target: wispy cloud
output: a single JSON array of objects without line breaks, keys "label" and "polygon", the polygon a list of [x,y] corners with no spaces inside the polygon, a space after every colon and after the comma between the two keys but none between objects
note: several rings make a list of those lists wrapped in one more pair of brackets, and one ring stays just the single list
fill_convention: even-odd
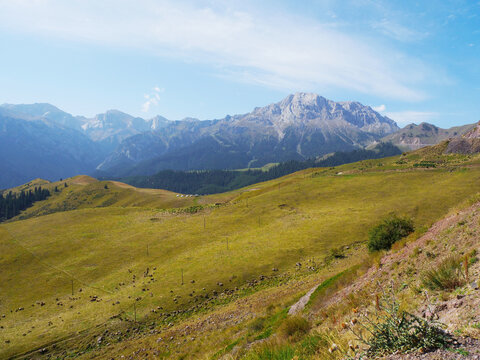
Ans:
[{"label": "wispy cloud", "polygon": [[386,109],[386,105],[382,104],[382,105],[372,107],[372,109],[378,112],[380,112],[380,113],[385,111]]},{"label": "wispy cloud", "polygon": [[400,125],[404,126],[411,123],[419,124],[423,122],[430,122],[434,121],[438,118],[439,114],[435,112],[423,111],[402,111],[400,112],[387,112],[385,115],[394,120]]},{"label": "wispy cloud", "polygon": [[428,34],[417,31],[387,19],[383,19],[372,24],[373,28],[378,30],[384,34],[399,41],[405,42],[418,41],[426,37]]},{"label": "wispy cloud", "polygon": [[153,91],[149,94],[145,94],[144,97],[146,100],[142,105],[142,111],[147,114],[150,110],[152,106],[157,106],[160,100],[160,93],[164,93],[164,89],[157,86],[156,86],[152,89]]},{"label": "wispy cloud", "polygon": [[[161,0],[106,0],[102,1],[86,0],[34,0],[0,0],[0,26],[12,30],[53,37],[112,46],[128,47],[187,62],[205,63],[216,67],[219,76],[224,76],[236,81],[247,81],[266,86],[287,89],[342,89],[401,100],[416,101],[423,100],[427,96],[421,89],[426,78],[435,76],[429,67],[399,51],[353,33],[342,32],[340,28],[314,20],[278,12],[271,14],[254,7],[240,7],[237,2]],[[395,36],[405,38],[413,36],[407,29],[385,23],[380,25]]]}]

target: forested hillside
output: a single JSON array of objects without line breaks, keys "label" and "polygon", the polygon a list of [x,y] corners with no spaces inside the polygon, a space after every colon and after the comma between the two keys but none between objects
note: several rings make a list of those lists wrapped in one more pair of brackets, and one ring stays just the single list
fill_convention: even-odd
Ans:
[{"label": "forested hillside", "polygon": [[349,152],[337,152],[327,157],[320,160],[316,159],[311,159],[304,161],[298,161],[294,160],[281,163],[274,166],[265,171],[257,169],[255,170],[216,170],[194,171],[189,172],[168,170],[161,171],[154,175],[150,176],[139,176],[124,178],[120,180],[137,187],[164,189],[186,194],[210,194],[224,192],[236,189],[256,183],[275,179],[300,170],[315,167],[331,167],[368,159],[375,159],[397,155],[401,153],[399,149],[390,143],[381,143],[371,150],[360,149]]},{"label": "forested hillside", "polygon": [[35,187],[33,191],[31,190],[27,191],[22,191],[18,194],[10,191],[4,196],[4,194],[0,193],[0,222],[11,218],[16,216],[23,210],[33,205],[34,202],[46,199],[50,194],[49,190],[39,187]]}]

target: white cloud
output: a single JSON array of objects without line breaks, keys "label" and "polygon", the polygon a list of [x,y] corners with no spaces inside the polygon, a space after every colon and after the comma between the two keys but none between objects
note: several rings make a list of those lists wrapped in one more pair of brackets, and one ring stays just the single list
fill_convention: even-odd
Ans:
[{"label": "white cloud", "polygon": [[[276,11],[264,12],[258,9],[237,7],[243,2],[151,0],[29,0],[0,0],[0,26],[19,32],[118,47],[127,47],[186,62],[206,63],[216,67],[219,76],[228,77],[236,81],[248,81],[266,86],[293,89],[320,89],[337,88],[390,98],[411,101],[423,100],[427,96],[419,89],[427,77],[436,78],[428,67],[404,54],[354,34],[344,33],[336,26]],[[411,36],[405,29],[400,29],[400,36]]]},{"label": "white cloud", "polygon": [[387,112],[385,115],[397,122],[399,125],[403,126],[407,125],[411,123],[419,124],[423,122],[431,122],[437,118],[439,114],[435,112],[421,111],[402,111],[400,112]]},{"label": "white cloud", "polygon": [[150,94],[145,94],[144,97],[146,100],[142,105],[142,111],[146,113],[148,113],[150,110],[152,106],[157,106],[160,100],[160,93],[164,92],[164,89],[157,86],[155,86],[152,90],[154,91]]},{"label": "white cloud", "polygon": [[386,110],[386,106],[383,104],[375,107],[372,107],[373,110],[382,113],[380,112],[384,112]]}]

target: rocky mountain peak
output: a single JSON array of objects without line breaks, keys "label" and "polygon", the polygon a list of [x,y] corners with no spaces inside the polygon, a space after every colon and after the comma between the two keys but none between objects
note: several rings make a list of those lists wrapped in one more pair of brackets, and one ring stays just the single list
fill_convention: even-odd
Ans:
[{"label": "rocky mountain peak", "polygon": [[290,95],[277,103],[271,104],[262,108],[257,108],[252,112],[241,117],[242,120],[269,123],[273,125],[280,138],[284,136],[287,128],[296,127],[303,127],[321,129],[336,127],[353,126],[358,129],[383,136],[393,132],[399,129],[395,122],[387,117],[381,115],[370,107],[357,102],[336,102],[325,98],[317,94],[313,93],[298,92]]},{"label": "rocky mountain peak", "polygon": [[305,108],[320,109],[326,106],[328,102],[328,100],[318,94],[312,93],[297,92],[297,93],[288,96],[279,103],[280,107],[285,108],[299,108],[297,109]]}]

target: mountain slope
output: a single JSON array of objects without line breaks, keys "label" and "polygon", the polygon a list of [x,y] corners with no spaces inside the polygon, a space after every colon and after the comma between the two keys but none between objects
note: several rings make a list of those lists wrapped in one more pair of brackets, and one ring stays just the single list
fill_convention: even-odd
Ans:
[{"label": "mountain slope", "polygon": [[44,103],[14,105],[10,104],[0,105],[0,154],[2,159],[0,163],[0,189],[21,184],[35,178],[41,177],[50,180],[54,180],[80,174],[92,174],[95,169],[120,142],[129,136],[153,129],[161,129],[170,121],[160,116],[156,117],[147,121],[115,110],[108,111],[104,114],[100,114],[92,119],[72,115],[61,110],[52,105]]},{"label": "mountain slope", "polygon": [[[365,146],[398,129],[394,121],[379,114],[368,107],[356,102],[333,102],[315,94],[299,93],[289,96],[280,102],[261,108],[256,108],[250,113],[242,115],[228,116],[220,120],[201,121],[195,120],[174,122],[157,132],[141,134],[128,138],[97,169],[118,176],[145,174],[152,174],[164,169],[182,170],[224,168],[241,168],[294,159],[299,160],[338,151],[346,151]],[[131,169],[125,170],[128,165]]]},{"label": "mountain slope", "polygon": [[480,121],[476,126],[466,133],[460,138],[456,138],[449,141],[447,148],[445,151],[446,153],[469,154],[475,154],[480,152]]},{"label": "mountain slope", "polygon": [[383,138],[382,141],[391,142],[403,150],[407,151],[416,150],[423,147],[437,144],[447,139],[460,137],[471,129],[476,125],[471,124],[444,129],[438,127],[432,124],[426,123],[422,123],[418,125],[412,123],[394,133],[388,135]]},{"label": "mountain slope", "polygon": [[84,173],[90,173],[101,160],[103,154],[100,148],[81,132],[62,126],[47,120],[22,120],[0,114],[0,152],[2,159],[0,163],[0,188],[12,187],[39,177],[50,180],[54,180]]}]

